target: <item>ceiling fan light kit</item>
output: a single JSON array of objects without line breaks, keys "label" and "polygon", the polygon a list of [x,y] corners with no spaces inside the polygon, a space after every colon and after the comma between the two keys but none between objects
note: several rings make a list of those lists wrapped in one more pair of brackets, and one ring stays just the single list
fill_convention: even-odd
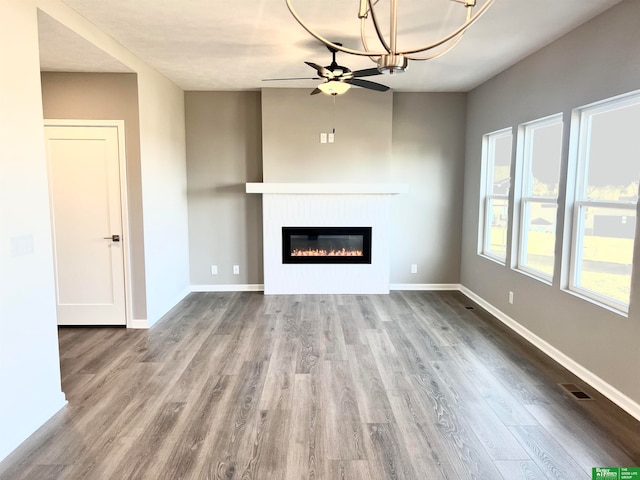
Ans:
[{"label": "ceiling fan light kit", "polygon": [[[398,34],[398,0],[389,0],[390,16],[389,36],[388,40],[384,37],[382,29],[377,19],[374,6],[381,0],[359,0],[358,17],[360,21],[360,36],[363,50],[359,50],[345,47],[338,43],[332,42],[308,26],[293,8],[292,0],[285,0],[288,8],[293,17],[308,33],[331,49],[354,55],[369,57],[378,64],[378,70],[382,73],[395,74],[405,72],[409,60],[427,60],[437,58],[452,49],[461,39],[464,34],[489,8],[495,0],[487,0],[474,12],[478,0],[448,0],[462,5],[466,10],[465,21],[446,35],[436,41],[421,47],[402,50],[397,46]],[[381,49],[375,50],[370,48],[366,36],[366,23],[370,19],[381,47]]]},{"label": "ceiling fan light kit", "polygon": [[340,95],[345,93],[351,88],[350,84],[339,81],[333,80],[320,84],[317,88],[323,93],[330,95]]},{"label": "ceiling fan light kit", "polygon": [[[325,80],[312,91],[310,95],[315,95],[322,92],[333,96],[342,94],[349,90],[353,85],[363,88],[383,92],[388,91],[390,87],[377,83],[362,79],[364,77],[379,75],[382,73],[379,69],[375,68],[354,71],[344,66],[339,65],[336,60],[336,56],[337,50],[331,47],[327,47],[332,54],[332,60],[331,64],[323,67],[315,63],[306,61],[304,63],[316,70],[317,77],[307,78],[309,80]],[[263,81],[298,80],[301,78],[274,78],[272,79],[263,79]],[[341,45],[339,42],[335,45]]]}]

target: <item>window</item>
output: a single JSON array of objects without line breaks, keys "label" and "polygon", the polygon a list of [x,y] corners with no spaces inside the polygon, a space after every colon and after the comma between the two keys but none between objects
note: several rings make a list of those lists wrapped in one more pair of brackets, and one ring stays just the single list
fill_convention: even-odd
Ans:
[{"label": "window", "polygon": [[635,93],[578,109],[573,117],[578,121],[577,146],[577,161],[571,254],[569,289],[624,312],[628,312],[636,222],[636,213],[640,173],[640,145],[637,134],[640,123],[640,94]]},{"label": "window", "polygon": [[483,184],[481,205],[483,205],[480,249],[480,253],[504,264],[506,259],[507,237],[509,214],[508,196],[509,196],[511,172],[512,136],[511,128],[487,134],[483,138]]},{"label": "window", "polygon": [[518,243],[516,268],[544,280],[551,282],[554,273],[557,205],[561,156],[562,152],[563,131],[562,114],[524,124],[519,128],[518,153],[519,174],[521,181],[519,193],[519,214]]}]

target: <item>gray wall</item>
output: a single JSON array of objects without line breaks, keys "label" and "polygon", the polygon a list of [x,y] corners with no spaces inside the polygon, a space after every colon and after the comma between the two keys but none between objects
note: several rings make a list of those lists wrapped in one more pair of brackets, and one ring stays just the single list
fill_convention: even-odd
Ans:
[{"label": "gray wall", "polygon": [[[245,182],[262,182],[261,117],[260,92],[186,92],[185,96],[189,224],[190,276],[191,285],[236,284],[262,284],[262,217],[261,196],[245,194]],[[210,270],[211,264],[218,265],[218,276],[212,276]],[[232,275],[232,267],[235,263],[240,266],[240,275]]]},{"label": "gray wall", "polygon": [[[466,108],[466,93],[394,93],[393,111],[392,158],[392,178],[394,182],[408,183],[410,193],[394,196],[392,206],[392,220],[394,228],[392,235],[391,284],[459,284],[463,185],[464,173],[464,148]],[[410,264],[418,264],[418,274],[410,274]]]},{"label": "gray wall", "polygon": [[[584,104],[640,88],[640,30],[638,26],[640,3],[636,0],[626,0],[472,91],[468,99],[463,237],[461,278],[464,285],[528,329],[635,401],[640,403],[640,377],[637,366],[638,341],[640,337],[640,290],[638,283],[639,262],[637,245],[634,265],[636,273],[631,295],[631,311],[627,319],[561,290],[560,236],[557,246],[556,275],[552,287],[477,255],[480,183],[481,138],[484,133],[559,112],[564,112],[566,138],[571,110]],[[562,168],[561,197],[567,173],[567,154],[565,149]],[[564,228],[564,200],[560,199],[559,232]],[[515,293],[514,306],[508,303],[508,290]]]},{"label": "gray wall", "polygon": [[124,120],[127,164],[127,193],[131,259],[132,301],[134,319],[146,319],[144,247],[141,182],[140,157],[140,137],[138,111],[138,87],[136,74],[110,73],[64,73],[45,72],[41,73],[44,118],[51,119]]},{"label": "gray wall", "polygon": [[[336,101],[336,144],[319,145],[319,132],[330,132],[331,122],[325,118],[332,109],[332,98],[309,95],[308,89],[257,92],[186,92],[186,116],[191,284],[196,285],[263,284],[261,195],[244,194],[244,182],[263,182],[262,144],[271,151],[264,154],[264,182],[269,171],[271,181],[330,182],[400,182],[409,184],[409,193],[395,196],[392,201],[393,220],[391,283],[434,284],[459,283],[466,94],[387,93],[382,94],[354,89]],[[232,264],[240,264],[240,276],[232,275]],[[218,265],[219,274],[213,277],[209,271],[212,264]],[[411,263],[419,264],[418,274],[410,274]],[[260,109],[269,104],[269,112]]]},{"label": "gray wall", "polygon": [[[262,89],[263,169],[265,182],[362,183],[388,182],[390,168],[393,94],[376,92],[353,87],[347,94],[335,97],[320,94],[311,96],[308,89],[270,89]],[[335,124],[335,144],[321,144],[319,138],[320,132],[331,132]]]}]

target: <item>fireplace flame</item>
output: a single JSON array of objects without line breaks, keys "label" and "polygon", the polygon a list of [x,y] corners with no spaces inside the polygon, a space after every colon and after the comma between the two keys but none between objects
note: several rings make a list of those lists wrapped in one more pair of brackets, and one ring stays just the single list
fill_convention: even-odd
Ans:
[{"label": "fireplace flame", "polygon": [[314,256],[363,256],[363,250],[348,250],[344,248],[338,250],[334,250],[314,249],[308,248],[310,249],[294,249],[291,253],[291,257]]}]

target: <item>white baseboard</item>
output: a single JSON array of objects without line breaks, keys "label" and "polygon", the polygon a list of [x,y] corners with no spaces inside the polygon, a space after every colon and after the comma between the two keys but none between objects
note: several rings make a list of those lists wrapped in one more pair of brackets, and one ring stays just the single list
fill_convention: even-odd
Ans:
[{"label": "white baseboard", "polygon": [[128,326],[128,328],[135,329],[149,329],[149,323],[147,319],[133,319]]},{"label": "white baseboard", "polygon": [[636,402],[595,374],[550,344],[486,301],[464,286],[460,286],[460,291],[494,316],[533,345],[570,371],[635,418],[640,420],[640,405]]},{"label": "white baseboard", "polygon": [[[223,292],[246,291],[264,291],[264,284],[225,284],[223,285],[191,285],[191,292]],[[389,289],[392,290],[405,290],[442,291],[446,290],[451,291],[456,291],[460,290],[461,286],[460,284],[390,284]]]},{"label": "white baseboard", "polygon": [[191,292],[243,292],[264,291],[264,284],[228,284],[224,285],[191,285]]},{"label": "white baseboard", "polygon": [[457,291],[461,289],[461,284],[390,284],[390,290],[403,290],[410,291],[414,290],[427,291],[441,291],[450,290]]}]

